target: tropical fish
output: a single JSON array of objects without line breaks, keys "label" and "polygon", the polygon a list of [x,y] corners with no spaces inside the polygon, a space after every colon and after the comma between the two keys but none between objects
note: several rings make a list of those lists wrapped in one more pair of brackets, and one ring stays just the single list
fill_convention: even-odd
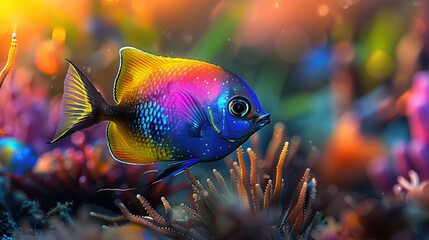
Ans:
[{"label": "tropical fish", "polygon": [[69,61],[69,67],[65,80],[63,97],[61,105],[61,115],[57,131],[51,143],[55,142],[73,133],[105,120],[109,121],[106,132],[108,147],[113,157],[120,162],[135,164],[146,164],[167,161],[174,161],[164,172],[157,177],[156,181],[175,174],[199,162],[212,161],[222,159],[241,145],[254,133],[270,122],[270,115],[262,109],[256,95],[243,79],[231,72],[220,67],[202,61],[156,56],[131,47],[120,48],[120,67],[114,83],[114,105],[108,104],[80,69]]}]

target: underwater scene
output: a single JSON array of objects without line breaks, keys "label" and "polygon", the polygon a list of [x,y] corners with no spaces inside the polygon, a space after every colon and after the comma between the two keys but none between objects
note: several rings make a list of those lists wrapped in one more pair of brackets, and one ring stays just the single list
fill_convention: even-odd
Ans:
[{"label": "underwater scene", "polygon": [[27,239],[326,239],[429,239],[429,2],[424,0],[71,0],[0,0],[0,240]]}]

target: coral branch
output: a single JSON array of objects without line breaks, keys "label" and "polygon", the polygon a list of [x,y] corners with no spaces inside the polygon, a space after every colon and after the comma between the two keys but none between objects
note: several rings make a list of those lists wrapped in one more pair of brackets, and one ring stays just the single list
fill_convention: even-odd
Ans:
[{"label": "coral branch", "polygon": [[254,211],[258,211],[258,196],[256,187],[257,183],[256,168],[256,155],[252,150],[251,148],[247,148],[247,152],[250,160],[250,182],[251,190],[252,202]]},{"label": "coral branch", "polygon": [[151,218],[155,221],[160,224],[166,224],[166,219],[165,219],[154,210],[149,203],[144,197],[139,194],[136,195],[137,198],[140,202],[143,207]]},{"label": "coral branch", "polygon": [[216,169],[212,169],[214,170],[212,171],[215,176],[215,177],[217,181],[220,185],[222,188],[223,193],[227,195],[230,195],[231,194],[229,190],[223,177],[220,172],[219,173]]},{"label": "coral branch", "polygon": [[118,223],[119,222],[124,221],[127,219],[122,215],[114,216],[110,216],[103,214],[92,212],[90,212],[90,216],[94,217],[106,222]]},{"label": "coral branch", "polygon": [[211,179],[208,178],[207,180],[207,184],[209,189],[209,193],[214,196],[218,199],[220,199],[220,196],[215,186],[211,180]]},{"label": "coral branch", "polygon": [[310,170],[306,169],[293,195],[292,199],[284,202],[279,202],[280,194],[284,186],[284,181],[282,177],[282,169],[285,163],[289,144],[286,141],[279,157],[279,161],[276,167],[276,181],[274,187],[273,180],[269,179],[264,187],[264,193],[257,177],[257,161],[256,154],[251,148],[247,149],[251,164],[249,174],[244,164],[244,156],[240,149],[238,153],[238,162],[233,162],[230,166],[230,183],[232,187],[228,188],[224,178],[217,170],[213,170],[213,174],[220,186],[219,191],[211,179],[207,178],[207,187],[196,180],[189,169],[185,170],[188,180],[192,186],[193,191],[194,206],[190,207],[182,203],[178,212],[176,207],[174,215],[172,207],[164,197],[161,198],[165,211],[164,217],[154,210],[142,196],[137,196],[149,216],[132,215],[122,202],[117,205],[122,213],[123,217],[108,217],[99,214],[91,213],[91,215],[106,221],[115,223],[124,220],[152,229],[165,236],[176,239],[190,238],[195,239],[254,239],[279,238],[283,235],[286,239],[295,239],[309,236],[312,227],[317,219],[313,218],[311,207],[314,201],[316,192],[316,180],[312,179],[309,183]]},{"label": "coral branch", "polygon": [[268,146],[267,152],[264,161],[264,169],[268,170],[269,169],[270,169],[273,164],[275,160],[275,156],[277,153],[278,148],[281,146],[283,140],[284,134],[284,125],[281,123],[277,123],[274,125],[273,136]]},{"label": "coral branch", "polygon": [[288,142],[285,142],[283,148],[279,157],[279,160],[276,169],[276,179],[274,193],[273,198],[273,202],[276,203],[278,202],[280,194],[281,188],[282,175],[283,167],[285,161],[288,148],[289,144]]},{"label": "coral branch", "polygon": [[406,200],[411,201],[417,202],[423,209],[429,210],[429,181],[427,180],[420,182],[420,178],[416,171],[410,170],[408,176],[409,174],[410,181],[406,180],[403,176],[399,176],[397,180],[399,184],[394,186],[394,192],[398,195],[404,193],[401,191],[406,191]]},{"label": "coral branch", "polygon": [[6,63],[3,69],[1,70],[0,75],[0,89],[6,77],[12,68],[16,57],[17,43],[17,36],[15,32],[15,30],[12,34],[11,41],[9,49],[9,51]]},{"label": "coral branch", "polygon": [[272,185],[272,180],[269,180],[266,186],[264,196],[264,210],[268,210],[270,208],[271,204]]}]

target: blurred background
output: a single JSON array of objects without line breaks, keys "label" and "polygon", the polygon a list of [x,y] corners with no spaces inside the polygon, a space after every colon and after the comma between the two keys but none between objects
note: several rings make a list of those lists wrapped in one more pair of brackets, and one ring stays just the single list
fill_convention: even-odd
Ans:
[{"label": "blurred background", "polygon": [[[416,170],[422,180],[429,179],[429,114],[425,114],[429,101],[428,78],[429,56],[429,3],[422,0],[222,0],[82,0],[68,1],[46,0],[35,1],[15,0],[1,0],[0,5],[0,67],[6,62],[11,34],[15,26],[18,39],[17,56],[14,67],[0,90],[0,127],[5,135],[21,141],[33,151],[34,159],[44,159],[54,148],[63,149],[79,144],[79,136],[54,146],[45,144],[54,134],[67,64],[63,59],[70,59],[82,69],[112,104],[112,87],[119,66],[118,51],[122,46],[132,46],[157,55],[198,59],[214,63],[236,73],[245,79],[258,95],[262,105],[272,116],[273,122],[283,122],[288,137],[299,136],[304,155],[309,151],[317,153],[317,160],[305,163],[305,156],[291,162],[297,166],[310,165],[327,197],[319,202],[319,207],[328,214],[339,215],[329,204],[340,191],[354,191],[359,196],[380,196],[391,192],[398,176],[408,176],[408,170]],[[104,129],[101,125],[85,136],[87,142],[104,141]],[[274,123],[261,131],[261,148],[266,149]]]},{"label": "blurred background", "polygon": [[[41,95],[54,99],[61,97],[66,66],[64,59],[70,59],[80,66],[102,91],[107,99],[112,103],[112,86],[119,66],[118,51],[121,46],[132,46],[159,55],[193,58],[215,63],[240,75],[253,87],[267,111],[271,112],[274,122],[285,122],[288,136],[298,135],[306,142],[322,149],[337,138],[342,139],[338,144],[351,147],[362,137],[361,146],[355,145],[358,154],[385,155],[389,147],[399,139],[407,139],[409,135],[405,119],[396,119],[398,113],[404,113],[406,109],[397,109],[396,101],[411,85],[412,76],[418,71],[428,67],[429,42],[427,26],[427,6],[419,1],[384,0],[376,1],[342,0],[274,1],[268,0],[205,0],[161,0],[157,1],[129,0],[60,1],[48,0],[33,2],[5,0],[1,2],[0,27],[0,64],[6,61],[11,32],[16,25],[19,46],[14,70],[10,77],[16,76],[14,80],[6,80],[4,88],[15,88],[22,92],[24,82],[33,82]],[[0,126],[14,136],[18,130],[13,127],[0,117]],[[49,126],[43,135],[49,139],[55,126]],[[22,120],[32,122],[33,115]],[[46,114],[56,115],[54,108]],[[340,149],[334,154],[342,154]],[[350,144],[343,141],[356,141]]]}]

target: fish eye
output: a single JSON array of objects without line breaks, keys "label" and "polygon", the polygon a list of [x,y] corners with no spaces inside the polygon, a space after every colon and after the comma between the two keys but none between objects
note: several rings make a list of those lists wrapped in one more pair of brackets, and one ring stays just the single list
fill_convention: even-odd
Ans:
[{"label": "fish eye", "polygon": [[233,116],[241,118],[245,117],[250,111],[250,105],[249,100],[243,97],[236,97],[231,99],[228,105],[229,111]]}]

